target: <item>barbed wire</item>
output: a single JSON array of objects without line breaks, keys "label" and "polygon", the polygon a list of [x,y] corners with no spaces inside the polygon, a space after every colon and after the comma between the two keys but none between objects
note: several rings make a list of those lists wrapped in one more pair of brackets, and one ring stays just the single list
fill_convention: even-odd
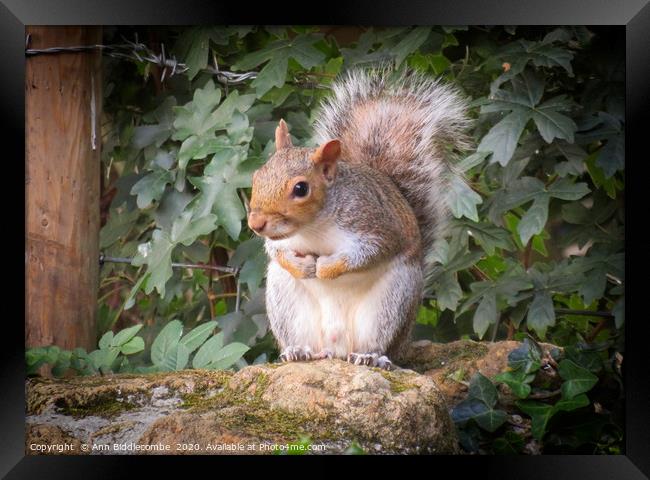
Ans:
[{"label": "barbed wire", "polygon": [[[30,48],[31,35],[27,34],[25,45],[25,56],[31,56],[72,52],[98,51],[110,57],[154,64],[162,68],[160,81],[163,82],[166,78],[189,71],[189,66],[183,62],[179,62],[175,56],[166,54],[165,44],[161,42],[161,51],[158,55],[146,45],[138,41],[137,33],[133,42],[123,37],[124,43],[107,45],[101,44],[40,48],[41,49]],[[220,69],[215,56],[213,56],[213,65],[200,70],[214,75],[219,82],[225,85],[236,85],[257,77],[258,72],[252,71],[238,73]]]}]

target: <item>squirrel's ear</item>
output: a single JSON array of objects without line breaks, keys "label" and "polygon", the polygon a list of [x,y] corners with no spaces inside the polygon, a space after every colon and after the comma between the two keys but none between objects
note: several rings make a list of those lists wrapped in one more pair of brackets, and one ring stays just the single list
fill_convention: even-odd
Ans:
[{"label": "squirrel's ear", "polygon": [[336,172],[336,163],[340,156],[341,152],[341,144],[339,140],[331,140],[319,146],[311,158],[315,165],[321,165],[323,169],[323,173],[327,180],[329,181],[333,180]]},{"label": "squirrel's ear", "polygon": [[288,148],[293,146],[291,140],[287,125],[285,121],[281,118],[275,132],[275,139],[276,151],[281,149]]}]

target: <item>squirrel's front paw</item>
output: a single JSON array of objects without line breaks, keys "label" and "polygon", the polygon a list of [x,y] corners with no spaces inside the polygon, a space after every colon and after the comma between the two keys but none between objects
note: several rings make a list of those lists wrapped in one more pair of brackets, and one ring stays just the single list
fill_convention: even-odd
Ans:
[{"label": "squirrel's front paw", "polygon": [[316,258],[312,255],[297,256],[294,252],[289,251],[281,254],[278,258],[280,265],[292,275],[296,278],[303,279],[316,278]]},{"label": "squirrel's front paw", "polygon": [[318,257],[316,264],[316,277],[320,279],[334,279],[338,277],[349,270],[348,261],[343,257]]}]

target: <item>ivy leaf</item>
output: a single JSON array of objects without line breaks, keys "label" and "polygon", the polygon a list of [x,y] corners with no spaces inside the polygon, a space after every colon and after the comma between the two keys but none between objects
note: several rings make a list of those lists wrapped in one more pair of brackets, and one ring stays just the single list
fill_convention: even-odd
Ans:
[{"label": "ivy leaf", "polygon": [[481,340],[491,324],[495,324],[497,320],[496,295],[493,291],[490,291],[484,295],[475,312],[473,319],[473,328]]},{"label": "ivy leaf", "polygon": [[475,416],[474,419],[480,427],[489,432],[493,432],[497,430],[507,419],[507,415],[505,411],[501,410],[490,409],[486,411]]},{"label": "ivy leaf", "polygon": [[469,398],[469,397],[459,403],[452,409],[451,416],[452,420],[456,423],[462,424],[475,417],[491,410],[485,403],[475,398]]},{"label": "ivy leaf", "polygon": [[479,372],[477,372],[470,381],[469,390],[469,396],[480,400],[489,407],[494,407],[498,401],[498,396],[496,388],[490,380]]},{"label": "ivy leaf", "polygon": [[500,373],[493,378],[494,381],[501,382],[507,385],[518,398],[522,399],[527,398],[531,391],[531,387],[527,381],[530,377],[534,377],[534,375],[528,375],[522,370],[515,371],[508,371]]},{"label": "ivy leaf", "polygon": [[511,369],[522,371],[525,376],[536,372],[540,369],[541,365],[542,350],[536,342],[526,336],[519,347],[511,351],[508,356],[508,364]]},{"label": "ivy leaf", "polygon": [[527,323],[528,327],[534,330],[541,338],[545,338],[545,334],[548,327],[555,325],[555,314],[552,297],[546,292],[538,292],[535,295],[529,307],[527,318]]},{"label": "ivy leaf", "polygon": [[518,225],[517,230],[520,236],[523,245],[527,245],[530,238],[542,232],[547,221],[548,215],[549,197],[546,195],[538,195],[535,199],[532,205],[521,219]]},{"label": "ivy leaf", "polygon": [[538,440],[541,440],[545,434],[547,425],[551,417],[554,415],[555,411],[553,407],[539,402],[528,400],[521,400],[516,402],[518,408],[531,417],[532,421],[531,428],[531,432],[534,438]]},{"label": "ivy leaf", "polygon": [[478,213],[476,205],[481,204],[483,200],[480,195],[470,188],[461,177],[455,175],[449,187],[449,206],[455,218],[460,218],[464,216],[476,222],[479,221]]},{"label": "ivy leaf", "polygon": [[590,390],[598,381],[598,377],[588,370],[581,367],[571,360],[565,359],[560,362],[558,368],[559,374],[566,381],[561,385],[562,397],[569,400],[577,396]]},{"label": "ivy leaf", "polygon": [[257,97],[261,97],[273,87],[281,87],[285,84],[289,59],[293,58],[304,68],[309,69],[321,63],[326,56],[312,45],[321,39],[321,35],[307,34],[298,36],[292,39],[282,39],[271,42],[263,49],[250,53],[232,66],[232,70],[249,70],[263,63],[268,62],[259,73],[251,85],[256,89]]}]

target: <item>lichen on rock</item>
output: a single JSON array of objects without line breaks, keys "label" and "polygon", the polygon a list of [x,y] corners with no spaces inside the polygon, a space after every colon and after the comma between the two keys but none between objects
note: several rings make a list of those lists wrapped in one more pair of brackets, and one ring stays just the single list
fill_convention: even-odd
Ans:
[{"label": "lichen on rock", "polygon": [[[27,454],[55,453],[90,454],[141,453],[194,454],[252,454],[269,453],[305,439],[319,449],[313,453],[342,453],[354,443],[370,453],[459,453],[456,431],[449,410],[466,395],[466,379],[478,370],[490,377],[507,368],[507,354],[518,346],[518,342],[483,343],[468,341],[447,343],[415,342],[406,357],[404,368],[391,371],[353,365],[340,360],[251,365],[237,372],[197,370],[141,375],[122,374],[61,379],[34,378],[27,381],[27,446],[40,444],[43,448],[27,448]],[[45,452],[44,446],[56,441],[66,442],[77,450],[68,452]]]}]

